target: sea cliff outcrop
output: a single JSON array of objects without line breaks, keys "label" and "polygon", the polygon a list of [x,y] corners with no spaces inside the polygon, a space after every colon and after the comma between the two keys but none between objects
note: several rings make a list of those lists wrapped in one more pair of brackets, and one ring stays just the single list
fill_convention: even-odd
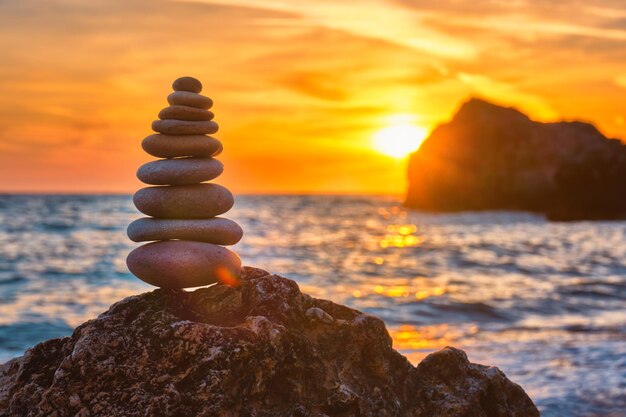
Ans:
[{"label": "sea cliff outcrop", "polygon": [[239,286],[231,287],[220,284],[190,292],[178,289],[161,289],[122,300],[98,317],[79,326],[70,337],[43,342],[0,367],[0,416],[306,416],[435,417],[439,416],[530,417],[540,415],[522,388],[510,381],[496,368],[470,363],[463,352],[453,348],[446,348],[429,356],[415,367],[392,348],[392,342],[381,320],[350,308],[302,294],[294,281],[253,268],[243,268]]},{"label": "sea cliff outcrop", "polygon": [[477,99],[471,99],[463,105],[450,122],[437,127],[409,160],[409,186],[405,206],[430,211],[500,210],[522,210],[540,212],[555,220],[604,219],[626,218],[626,144],[616,139],[607,139],[591,124],[579,122],[542,123],[534,121],[515,109],[502,107]]}]

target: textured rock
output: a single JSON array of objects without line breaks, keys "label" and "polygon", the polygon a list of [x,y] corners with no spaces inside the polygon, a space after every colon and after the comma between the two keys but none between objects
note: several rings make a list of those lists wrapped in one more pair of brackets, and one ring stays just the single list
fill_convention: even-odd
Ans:
[{"label": "textured rock", "polygon": [[233,245],[240,241],[243,235],[243,231],[239,225],[231,220],[223,218],[199,219],[190,220],[178,219],[164,219],[143,218],[133,221],[128,227],[127,232],[130,239],[136,242],[149,241],[179,239],[211,243],[221,245]]},{"label": "textured rock", "polygon": [[526,210],[546,213],[549,218],[566,220],[626,218],[626,145],[615,139],[607,139],[592,125],[580,122],[536,123],[515,109],[500,107],[477,99],[473,99],[463,105],[451,121],[436,128],[416,153],[411,156],[409,164],[409,187],[406,200],[407,207],[438,211],[477,210]]},{"label": "textured rock", "polygon": [[71,337],[51,340],[38,345],[0,368],[0,415],[9,417],[66,416],[115,417],[119,416],[322,417],[327,416],[358,417],[537,417],[539,413],[521,387],[508,380],[498,369],[470,363],[462,351],[448,348],[430,355],[416,367],[392,349],[391,340],[381,320],[340,305],[301,294],[295,282],[260,270],[245,268],[238,287],[232,288],[220,284],[190,292],[179,290],[158,290],[122,300],[97,318],[78,327]]},{"label": "textured rock", "polygon": [[229,281],[238,277],[242,262],[234,252],[220,246],[207,243],[182,240],[170,240],[150,243],[139,247],[130,252],[127,258],[127,264],[131,272],[143,281],[155,286],[165,288],[185,288],[209,285],[219,281]]},{"label": "textured rock", "polygon": [[218,124],[213,121],[190,121],[166,119],[164,120],[155,120],[152,124],[152,129],[157,132],[172,135],[193,135],[212,134],[217,132],[219,127]]},{"label": "textured rock", "polygon": [[172,87],[174,91],[184,91],[196,93],[200,93],[202,90],[202,86],[201,82],[197,79],[189,76],[184,76],[186,77],[181,77],[177,79],[173,82]]},{"label": "textured rock", "polygon": [[137,175],[138,179],[147,184],[156,185],[175,185],[196,184],[216,178],[223,172],[223,165],[220,161],[210,158],[179,158],[175,159],[168,159],[153,161],[142,165],[138,170]]},{"label": "textured rock", "polygon": [[159,218],[184,219],[204,219],[217,216],[226,212],[232,208],[234,201],[232,193],[220,184],[208,184],[146,187],[139,190],[135,193],[133,200],[137,209],[146,215]]},{"label": "textured rock", "polygon": [[159,119],[170,119],[190,121],[202,121],[211,120],[214,118],[214,114],[210,111],[187,106],[174,105],[165,108],[160,111],[158,115]]},{"label": "textured rock", "polygon": [[168,96],[167,100],[170,105],[180,105],[194,107],[204,109],[208,109],[212,107],[213,101],[208,97],[198,94],[190,92],[182,91],[175,91]]},{"label": "textured rock", "polygon": [[198,135],[175,136],[160,134],[154,134],[145,138],[142,142],[142,147],[148,154],[162,158],[171,158],[188,156],[203,157],[209,157],[218,155],[222,150],[222,145],[220,141],[210,136]]}]

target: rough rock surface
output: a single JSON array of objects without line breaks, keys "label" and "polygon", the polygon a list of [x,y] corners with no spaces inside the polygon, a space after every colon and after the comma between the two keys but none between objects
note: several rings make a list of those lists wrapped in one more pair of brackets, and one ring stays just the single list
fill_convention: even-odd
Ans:
[{"label": "rough rock surface", "polygon": [[122,300],[98,317],[79,326],[71,337],[51,340],[38,345],[0,367],[0,416],[262,416],[463,417],[533,417],[539,414],[529,397],[496,368],[469,363],[463,351],[447,348],[428,356],[416,368],[392,348],[391,340],[381,320],[349,308],[302,294],[294,281],[253,268],[244,268],[239,287],[230,287],[220,284],[190,292],[179,290],[158,290]]},{"label": "rough rock surface", "polygon": [[600,219],[626,218],[626,145],[616,139],[607,139],[593,125],[580,122],[538,123],[515,109],[500,107],[478,99],[472,99],[463,105],[450,122],[437,127],[417,152],[411,156],[409,164],[409,188],[406,200],[407,207],[436,211],[481,210],[524,210],[540,212],[555,220]]}]

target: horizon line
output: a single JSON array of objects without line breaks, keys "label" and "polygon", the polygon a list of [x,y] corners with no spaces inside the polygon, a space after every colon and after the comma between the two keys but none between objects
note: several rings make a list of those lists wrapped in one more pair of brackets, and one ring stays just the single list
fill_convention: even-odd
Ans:
[{"label": "horizon line", "polygon": [[[251,192],[233,193],[234,196],[324,196],[374,196],[397,197],[404,197],[406,193],[382,192],[327,192],[305,191],[299,192]],[[82,195],[105,196],[131,196],[136,192],[108,191],[54,191],[30,191],[26,190],[16,191],[6,191],[0,190],[0,196],[77,196]]]}]

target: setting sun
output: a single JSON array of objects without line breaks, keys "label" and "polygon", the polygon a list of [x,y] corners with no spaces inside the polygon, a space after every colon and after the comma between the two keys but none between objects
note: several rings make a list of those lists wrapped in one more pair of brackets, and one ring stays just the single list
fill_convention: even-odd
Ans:
[{"label": "setting sun", "polygon": [[386,127],[376,132],[373,137],[373,145],[376,150],[386,155],[397,158],[402,158],[418,149],[427,136],[428,132],[426,128],[406,123],[402,123]]}]

